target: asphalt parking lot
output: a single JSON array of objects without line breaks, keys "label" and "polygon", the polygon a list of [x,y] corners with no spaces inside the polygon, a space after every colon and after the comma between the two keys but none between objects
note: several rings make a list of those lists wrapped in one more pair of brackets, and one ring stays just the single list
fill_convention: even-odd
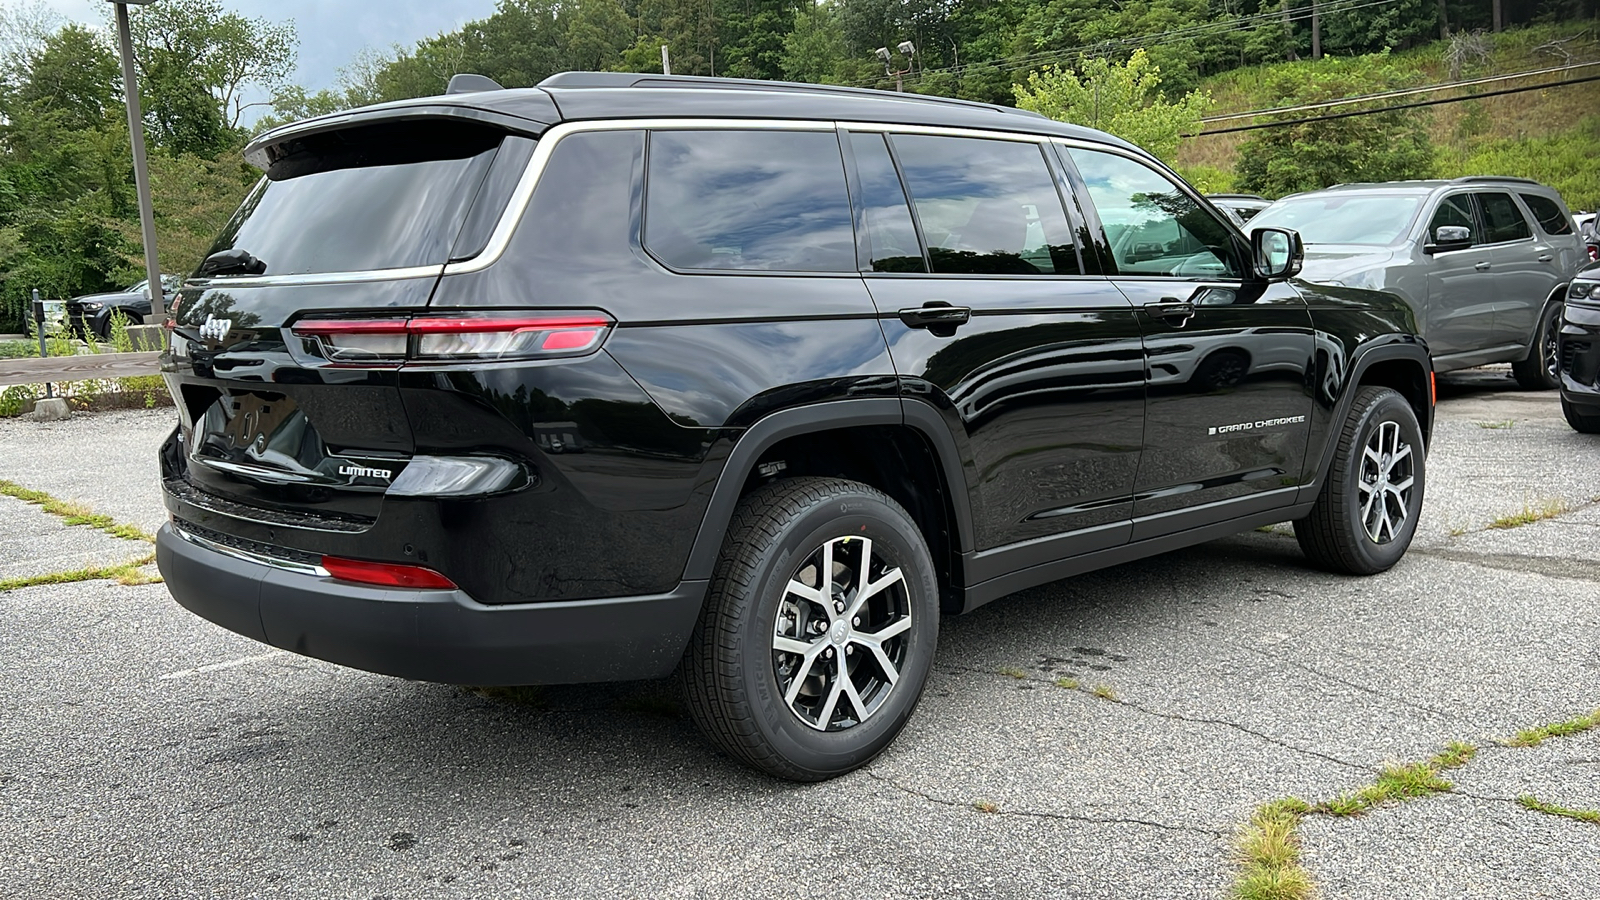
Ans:
[{"label": "asphalt parking lot", "polygon": [[[1424,762],[1459,741],[1477,748],[1469,762],[1439,774],[1452,786],[1346,817],[1311,811],[1299,823],[1302,863],[1324,898],[1593,897],[1600,880],[1600,823],[1527,808],[1518,797],[1574,813],[1600,809],[1600,728],[1515,747],[1517,732],[1590,715],[1600,703],[1600,440],[1568,429],[1554,395],[1521,393],[1500,370],[1444,380],[1420,534],[1405,561],[1384,576],[1352,580],[1309,569],[1284,526],[1030,590],[943,624],[935,673],[912,724],[888,752],[865,770],[823,785],[773,783],[718,756],[699,740],[664,683],[484,692],[369,675],[278,652],[211,626],[173,604],[162,585],[95,580],[0,591],[0,896],[21,898],[804,897],[1225,897],[1243,871],[1235,841],[1265,803],[1292,796],[1314,806],[1375,784],[1385,765]],[[170,427],[171,410],[84,415],[56,425],[0,420],[0,478],[151,531],[162,523],[154,448]],[[0,497],[0,580],[97,566],[133,575],[148,546],[74,525],[12,497]]]}]

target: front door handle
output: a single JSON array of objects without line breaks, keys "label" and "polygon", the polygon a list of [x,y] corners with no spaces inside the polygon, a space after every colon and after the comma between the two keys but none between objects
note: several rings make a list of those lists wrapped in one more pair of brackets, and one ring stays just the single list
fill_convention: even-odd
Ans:
[{"label": "front door handle", "polygon": [[1549,253],[1545,253],[1538,256],[1537,259],[1540,262],[1550,262],[1553,260],[1553,256]]},{"label": "front door handle", "polygon": [[1175,298],[1163,298],[1162,302],[1145,304],[1144,309],[1154,317],[1160,317],[1176,327],[1181,327],[1196,314],[1196,310],[1193,302],[1179,301]]},{"label": "front door handle", "polygon": [[956,307],[942,301],[931,301],[921,307],[901,309],[897,312],[900,319],[907,327],[932,330],[936,334],[947,331],[951,333],[958,327],[967,323],[971,317],[971,309],[967,307]]},{"label": "front door handle", "polygon": [[1487,271],[1491,269],[1492,264],[1487,261],[1475,263],[1474,268],[1479,271]]}]

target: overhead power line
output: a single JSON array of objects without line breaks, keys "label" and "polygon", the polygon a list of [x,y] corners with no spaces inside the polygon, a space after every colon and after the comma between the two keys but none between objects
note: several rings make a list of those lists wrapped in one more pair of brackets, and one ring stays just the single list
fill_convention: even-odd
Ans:
[{"label": "overhead power line", "polygon": [[1246,125],[1200,132],[1189,137],[1216,135],[1334,120],[1380,113],[1433,106],[1558,87],[1600,81],[1600,74],[1590,76],[1471,94],[1458,97],[1445,98],[1359,110],[1296,119]]},{"label": "overhead power line", "polygon": [[1280,107],[1204,117],[1200,120],[1203,124],[1271,115],[1309,111],[1378,100],[1429,93],[1454,88],[1461,88],[1548,74],[1555,74],[1600,66],[1600,61],[1586,62],[1515,73],[1504,74],[1406,89],[1400,89],[1309,104]]}]

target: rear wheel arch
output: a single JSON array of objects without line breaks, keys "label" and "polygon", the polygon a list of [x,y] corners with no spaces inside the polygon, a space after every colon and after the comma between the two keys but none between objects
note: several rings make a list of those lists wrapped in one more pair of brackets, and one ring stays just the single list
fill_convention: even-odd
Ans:
[{"label": "rear wheel arch", "polygon": [[768,415],[742,434],[724,465],[685,567],[684,579],[709,578],[739,500],[774,481],[796,477],[834,477],[860,483],[882,491],[903,506],[917,523],[934,558],[946,607],[958,608],[962,583],[961,554],[971,546],[972,534],[964,478],[954,441],[935,411],[923,404],[884,398],[839,401],[785,410]]}]

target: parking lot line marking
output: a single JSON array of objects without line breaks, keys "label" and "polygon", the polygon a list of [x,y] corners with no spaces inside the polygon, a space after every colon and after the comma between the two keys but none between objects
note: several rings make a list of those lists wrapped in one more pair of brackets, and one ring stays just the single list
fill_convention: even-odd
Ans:
[{"label": "parking lot line marking", "polygon": [[230,669],[263,661],[282,655],[285,651],[275,651],[225,662],[217,663],[171,673],[160,676],[160,680],[173,680]]}]

